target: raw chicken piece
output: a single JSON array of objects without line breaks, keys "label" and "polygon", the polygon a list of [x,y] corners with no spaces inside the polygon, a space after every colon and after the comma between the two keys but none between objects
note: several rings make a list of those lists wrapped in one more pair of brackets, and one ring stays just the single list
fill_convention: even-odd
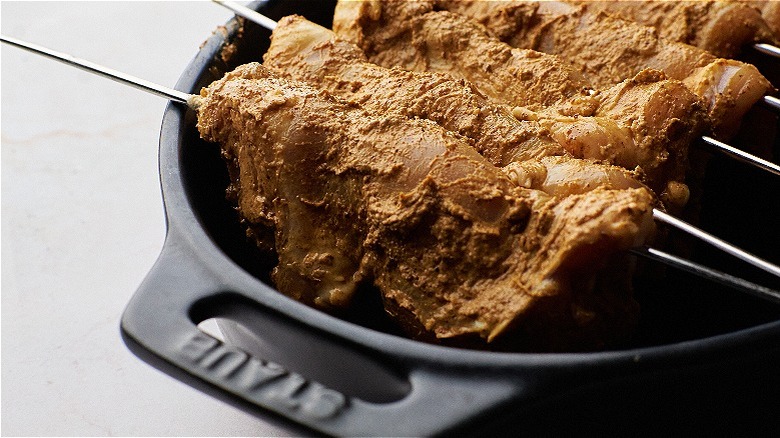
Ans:
[{"label": "raw chicken piece", "polygon": [[[673,208],[679,207],[687,201],[686,175],[688,147],[708,128],[708,121],[700,100],[679,81],[665,80],[663,75],[650,71],[641,71],[635,76],[603,92],[559,101],[555,106],[539,110],[540,114],[528,114],[523,109],[517,117],[535,120],[548,129],[554,138],[576,157],[597,159],[632,170],[639,166],[647,175],[649,185]],[[385,51],[369,60],[393,66],[392,59],[416,59],[415,63],[401,65],[402,68],[424,69],[448,74],[468,81],[498,104],[527,107],[537,93],[501,92],[502,87],[508,90],[521,89],[527,84],[532,89],[546,82],[544,73],[534,78],[516,65],[522,58],[510,56],[515,51],[488,34],[483,27],[459,15],[443,11],[393,18],[398,2],[339,2],[333,28],[342,29],[344,33],[370,49],[380,47]],[[392,32],[400,38],[391,41],[379,25],[408,30]],[[550,65],[564,65],[558,57],[536,53],[536,57],[547,60]],[[499,62],[484,60],[486,56],[495,52],[509,53]],[[544,103],[537,100],[532,103],[537,107],[544,107]],[[400,3],[421,5],[426,2]],[[489,63],[490,68],[482,68]]]},{"label": "raw chicken piece", "polygon": [[[475,148],[493,164],[500,167],[523,162],[522,168],[513,165],[511,175],[523,187],[543,190],[552,195],[558,195],[554,189],[563,188],[566,195],[591,190],[601,186],[612,188],[641,187],[637,173],[619,167],[571,158],[561,146],[577,145],[577,152],[589,150],[588,158],[603,160],[613,157],[600,152],[610,150],[609,143],[603,142],[603,127],[596,127],[599,144],[584,146],[585,138],[570,139],[556,131],[556,136],[561,138],[560,144],[551,137],[551,128],[579,123],[585,130],[589,125],[579,119],[562,117],[546,126],[540,121],[519,121],[503,107],[491,104],[467,82],[453,80],[450,76],[428,72],[410,72],[399,69],[388,69],[368,62],[359,48],[336,37],[331,31],[300,16],[289,16],[280,20],[272,35],[271,45],[264,56],[264,65],[280,76],[305,82],[378,113],[396,112],[409,117],[426,118],[471,140]],[[662,181],[661,188],[665,187],[668,181]],[[566,175],[567,181],[561,181],[560,177]],[[554,155],[560,158],[545,159]],[[536,114],[537,120],[544,115]]]},{"label": "raw chicken piece", "polygon": [[[371,62],[387,67],[395,66],[411,71],[427,71],[444,72],[473,83],[494,102],[501,103],[507,102],[533,110],[539,110],[556,105],[571,105],[574,100],[578,103],[566,111],[571,115],[588,115],[593,106],[590,89],[579,73],[556,57],[548,56],[533,50],[513,49],[490,36],[483,27],[452,14],[440,13],[429,15],[412,5],[426,6],[428,2],[419,1],[363,2],[342,1],[337,4],[333,27],[336,34],[360,47]],[[453,69],[452,64],[459,64],[459,69]]]},{"label": "raw chicken piece", "polygon": [[695,46],[721,58],[736,58],[745,46],[759,42],[777,43],[772,31],[759,11],[744,4],[725,1],[675,1],[659,0],[601,1],[588,0],[584,1],[566,1],[573,4],[585,3],[592,13],[604,11],[619,18],[655,28],[659,37],[669,41],[679,42]]},{"label": "raw chicken piece", "polygon": [[259,64],[247,64],[202,90],[197,125],[204,139],[221,143],[225,155],[237,163],[236,186],[239,213],[247,219],[259,216],[274,219],[279,265],[273,274],[279,291],[323,309],[346,306],[358,283],[371,280],[380,289],[388,312],[416,337],[452,343],[549,351],[597,348],[625,339],[636,319],[636,305],[626,288],[593,289],[592,279],[611,257],[645,242],[654,230],[651,210],[655,199],[647,189],[597,190],[561,198],[517,187],[499,170],[455,136],[431,122],[393,115],[376,116],[307,86],[278,79]]},{"label": "raw chicken piece", "polygon": [[[577,67],[590,84],[598,88],[605,88],[631,77],[646,68],[661,70],[670,78],[681,80],[707,102],[715,136],[722,139],[730,138],[738,129],[743,116],[761,97],[773,91],[771,83],[752,65],[732,60],[719,59],[703,50],[689,45],[667,41],[659,37],[655,29],[590,10],[590,3],[575,5],[557,1],[534,2],[511,1],[431,0],[428,4],[432,10],[435,5],[471,17],[486,26],[495,36],[513,46],[559,55]],[[405,22],[409,18],[398,16]]]},{"label": "raw chicken piece", "polygon": [[763,1],[748,1],[748,3],[753,4],[755,3],[758,8],[761,12],[762,16],[773,32],[776,40],[780,40],[780,2],[773,0],[765,0]]}]

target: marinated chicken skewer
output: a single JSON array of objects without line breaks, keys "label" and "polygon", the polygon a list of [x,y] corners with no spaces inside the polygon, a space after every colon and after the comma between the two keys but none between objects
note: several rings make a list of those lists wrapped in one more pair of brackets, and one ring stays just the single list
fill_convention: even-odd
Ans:
[{"label": "marinated chicken skewer", "polygon": [[776,38],[780,40],[780,2],[773,0],[739,0],[740,2],[753,7],[760,11],[762,16],[773,32]]},{"label": "marinated chicken skewer", "polygon": [[[338,95],[368,106],[380,113],[398,111],[408,116],[428,118],[451,130],[465,135],[473,139],[478,150],[497,166],[505,166],[507,155],[518,162],[528,161],[527,151],[506,153],[512,146],[492,137],[487,131],[506,132],[510,129],[498,129],[509,117],[497,117],[498,121],[486,122],[479,117],[486,114],[501,115],[499,107],[491,109],[489,104],[468,93],[468,89],[454,85],[443,77],[427,73],[402,72],[398,70],[386,70],[367,62],[358,48],[336,38],[332,32],[299,16],[289,16],[276,26],[272,35],[272,42],[264,57],[265,64],[281,75],[319,85]],[[618,182],[621,187],[632,186],[629,176],[604,167],[584,172],[589,175],[596,174],[603,177],[593,182],[597,184]],[[533,157],[557,152],[555,146],[537,144],[531,147]],[[666,222],[676,220],[659,212],[660,219]],[[433,91],[431,95],[421,94],[420,90]],[[552,164],[547,171],[547,176],[556,168]],[[469,101],[477,101],[471,106],[462,104]],[[455,98],[459,102],[454,105],[450,98]],[[477,128],[470,132],[464,131],[464,125],[466,130]],[[588,167],[599,167],[589,163]],[[487,138],[487,144],[480,145]],[[443,90],[435,90],[443,85]],[[463,117],[470,113],[473,117]],[[559,189],[560,183],[553,186]]]},{"label": "marinated chicken skewer", "polygon": [[[434,123],[391,115],[378,117],[314,89],[279,79],[258,64],[249,64],[236,69],[201,92],[204,101],[199,110],[198,128],[205,139],[219,143],[239,167],[239,211],[261,209],[274,218],[280,262],[273,275],[279,290],[323,309],[344,306],[359,283],[368,278],[380,289],[386,309],[416,338],[458,341],[499,342],[502,337],[527,349],[569,349],[615,342],[599,325],[604,324],[614,333],[626,333],[633,307],[625,291],[593,291],[570,275],[594,278],[602,263],[594,263],[593,252],[606,260],[650,238],[653,195],[647,189],[597,190],[563,198],[552,198],[541,192],[519,188],[467,144]],[[572,306],[588,314],[593,321],[578,320]],[[255,185],[270,203],[258,206]],[[605,304],[596,304],[595,296],[606,298]]]},{"label": "marinated chicken skewer", "polygon": [[[774,89],[753,65],[729,59],[720,59],[699,48],[658,38],[655,31],[651,28],[592,11],[587,4],[574,6],[568,3],[551,1],[539,2],[506,1],[501,2],[430,0],[418,3],[431,11],[440,8],[470,17],[483,25],[496,37],[514,47],[535,50],[562,57],[575,66],[594,87],[604,88],[631,77],[647,67],[661,70],[670,78],[681,80],[708,104],[715,137],[721,140],[729,138],[735,133],[744,114],[757,102],[762,100],[774,108],[773,100],[763,98]],[[394,2],[381,2],[388,13],[396,14],[397,26],[406,26],[409,11],[399,8],[387,9]],[[352,18],[346,24],[360,18],[355,13],[367,14],[367,10],[358,11],[360,2],[339,2]]]},{"label": "marinated chicken skewer", "polygon": [[[534,65],[523,68],[519,62],[531,57],[537,62],[554,63],[571,78],[575,73],[567,62],[573,62],[585,77],[586,83],[604,89],[635,75],[647,67],[662,70],[671,78],[685,81],[688,87],[707,102],[717,138],[726,138],[735,132],[744,113],[773,88],[770,83],[751,65],[729,60],[718,59],[694,47],[657,40],[652,29],[599,14],[574,14],[581,9],[559,2],[525,3],[521,2],[421,1],[410,2],[387,1],[377,2],[338,2],[334,18],[334,30],[341,36],[359,45],[372,61],[386,66],[397,65],[410,70],[436,69],[467,77],[489,95],[497,99],[511,97],[518,84],[531,82],[525,76],[534,79]],[[464,18],[436,11],[440,6],[481,21],[499,38],[522,50],[504,48],[482,27]],[[584,40],[574,33],[590,28],[589,34],[600,36]],[[562,55],[567,61],[542,55],[538,51]],[[641,51],[631,41],[642,41]],[[552,32],[565,25],[565,31]],[[542,25],[529,26],[543,19]],[[581,80],[571,84],[576,87],[582,84]],[[487,55],[494,59],[486,62]]]},{"label": "marinated chicken skewer", "polygon": [[[409,72],[398,69],[387,69],[368,62],[360,49],[350,43],[340,40],[329,30],[298,16],[284,17],[274,31],[271,45],[264,56],[264,65],[284,77],[309,83],[378,113],[396,112],[409,117],[427,118],[449,130],[469,138],[477,150],[496,166],[504,167],[520,185],[552,192],[563,190],[588,190],[604,184],[636,187],[636,173],[618,167],[567,158],[565,153],[572,152],[581,158],[584,150],[592,151],[584,155],[606,162],[636,163],[631,157],[625,158],[613,152],[634,141],[622,131],[611,128],[615,122],[593,118],[546,117],[540,113],[537,120],[518,121],[504,107],[493,105],[466,83],[452,79],[448,75],[426,72]],[[685,167],[650,175],[647,181],[668,205],[680,207],[687,201],[688,193],[684,185]],[[686,114],[678,116],[688,125],[679,129],[693,137],[704,119],[702,111],[692,114],[686,109]],[[668,161],[684,164],[684,157],[674,157]],[[566,135],[565,131],[578,132],[579,140]],[[687,144],[691,139],[680,138],[680,142]]]},{"label": "marinated chicken skewer", "polygon": [[[660,194],[669,207],[678,207],[687,200],[687,191],[683,184],[687,153],[671,155],[663,166],[666,170],[659,174],[657,165],[648,158],[637,162],[635,156],[614,155],[617,148],[626,152],[641,150],[630,135],[631,129],[609,129],[617,126],[607,118],[616,113],[605,112],[604,118],[571,118],[540,113],[532,114],[535,126],[543,126],[545,131],[551,131],[555,140],[575,156],[597,159],[632,169],[638,164],[649,170],[651,187]],[[399,99],[394,90],[415,90],[415,80],[408,77],[400,78],[403,74],[399,71],[382,72],[372,64],[366,63],[363,54],[358,50],[351,50],[341,42],[339,47],[316,49],[317,53],[307,60],[317,60],[317,66],[298,65],[298,69],[306,69],[306,73],[299,71],[300,79],[311,81],[325,81],[331,84],[327,89],[344,97],[349,94],[363,104],[377,104],[377,96],[388,93],[393,94],[388,100]],[[743,161],[780,175],[780,166],[746,153],[704,135],[703,140],[718,150]],[[689,137],[678,137],[675,143],[680,146],[666,147],[672,151],[686,150],[692,138],[702,130],[695,111],[687,114],[677,113],[678,132],[687,132]],[[328,31],[312,23],[312,27],[304,27],[286,33],[287,38],[297,39],[302,46],[314,44],[317,38],[328,40],[327,36],[315,34]],[[511,130],[493,129],[496,125],[485,126],[486,133],[466,134],[459,128],[446,127],[474,139],[481,152],[487,150],[478,146],[481,139],[509,135],[505,142],[512,143]],[[241,15],[264,26],[270,21],[276,28],[276,22],[250,9],[232,2],[217,1]],[[657,98],[658,104],[653,99],[652,84],[648,84],[645,90],[638,90],[637,94],[647,97],[643,105],[666,106],[693,109],[694,105],[686,105],[679,101],[675,106],[662,104],[664,97]],[[430,117],[420,113],[420,104],[385,104],[383,110],[402,108],[413,111],[418,110],[415,116]],[[506,155],[497,158],[494,147],[487,157],[498,166],[506,165]],[[441,120],[455,124],[456,120],[438,110],[432,112],[440,117],[433,120],[441,124]],[[659,146],[649,146],[645,144],[643,149],[651,156],[657,157],[666,154],[657,150]],[[394,85],[382,84],[372,88],[369,84],[383,81],[388,75],[396,77]],[[664,132],[664,128],[658,126],[650,129],[657,134]],[[292,71],[296,65],[285,65],[282,70]],[[630,116],[634,130],[637,126],[635,116]],[[531,121],[524,121],[526,133]],[[405,97],[416,99],[413,91]],[[675,115],[668,113],[668,119],[673,120]],[[329,53],[329,60],[320,59]],[[623,98],[623,91],[614,94]],[[653,111],[648,106],[645,115]],[[365,80],[361,78],[362,73],[368,76]],[[453,94],[449,100],[457,99]],[[678,125],[681,121],[688,126]],[[345,86],[351,80],[352,86]],[[497,150],[505,151],[505,147]]]},{"label": "marinated chicken skewer", "polygon": [[746,4],[729,1],[665,1],[653,0],[631,1],[608,1],[566,0],[571,4],[585,4],[592,13],[605,12],[624,20],[655,28],[660,38],[671,41],[692,45],[704,50],[720,58],[736,58],[745,46],[761,43],[780,51],[775,45],[779,43],[770,26],[765,20],[760,11]]},{"label": "marinated chicken skewer", "polygon": [[[551,138],[576,157],[594,159],[621,166],[631,171],[641,166],[648,183],[671,209],[678,211],[687,202],[689,194],[685,181],[688,145],[705,129],[705,118],[696,98],[679,83],[663,81],[656,75],[649,72],[596,97],[579,92],[585,85],[567,87],[568,95],[576,94],[574,100],[552,110],[543,110],[550,101],[561,101],[560,88],[547,86],[540,80],[528,85],[518,83],[517,97],[511,104],[534,103],[544,111],[539,113],[515,106],[512,113],[523,118],[524,130],[531,129],[540,134],[536,139]],[[463,129],[450,127],[458,121],[436,109],[422,111],[419,101],[422,96],[415,97],[415,88],[427,89],[432,84],[441,84],[444,76],[423,72],[413,75],[387,71],[367,62],[358,49],[350,48],[344,42],[329,59],[330,71],[313,71],[308,74],[309,79],[333,82],[332,92],[344,87],[342,98],[350,89],[338,84],[339,80],[353,81],[353,88],[363,96],[352,96],[365,104],[379,105],[377,95],[385,95],[382,111],[394,108],[407,108],[418,116],[437,117],[435,121],[448,123],[448,128],[474,139],[477,147],[499,166],[506,166],[513,158],[524,159],[530,155],[516,144],[517,126],[505,117],[498,117],[502,130],[494,123],[484,127],[486,132],[464,133]],[[431,90],[426,100],[456,101],[455,105],[463,105],[452,90],[459,89],[458,94],[475,94],[464,86],[449,80],[450,85],[438,87],[445,97],[435,96],[437,90]],[[297,31],[316,39],[317,29],[300,29],[284,33],[295,40]],[[484,103],[474,101],[472,107],[460,110],[467,114],[486,107]],[[506,105],[491,105],[488,114],[507,113],[497,108]],[[493,146],[504,133],[508,136],[500,147]],[[316,49],[311,59],[319,59],[324,54]],[[539,67],[532,56],[529,72]],[[405,103],[392,102],[400,98],[411,99]],[[383,80],[392,81],[395,85],[379,84]],[[581,117],[594,112],[599,117]],[[549,101],[538,96],[551,96]],[[481,147],[486,141],[492,146]],[[296,68],[291,64],[283,69]],[[423,86],[420,81],[430,83]]]},{"label": "marinated chicken skewer", "polygon": [[[513,103],[519,103],[510,92],[497,92],[491,96],[493,90],[512,90],[501,85],[506,82],[515,87],[522,83],[535,80],[532,68],[525,69],[516,65],[525,55],[546,56],[537,52],[512,50],[486,33],[483,27],[463,17],[445,12],[425,12],[433,10],[433,1],[389,2],[341,2],[337,5],[334,27],[341,31],[341,36],[360,45],[369,54],[369,59],[389,67],[395,65],[411,70],[431,70],[444,72],[470,80],[481,90],[496,100],[509,99]],[[756,87],[757,82],[768,82],[759,75],[760,81],[743,79],[736,70],[715,83],[706,82],[704,75],[701,80],[715,86],[711,103],[710,115],[716,117],[721,132],[734,130],[738,122],[721,114],[728,108],[738,108],[738,114],[746,111],[763,92],[764,86]],[[780,166],[756,158],[752,163],[775,173],[780,173]],[[719,143],[708,137],[704,141],[718,148]],[[490,54],[498,60],[486,60],[485,54]],[[737,99],[727,98],[731,94],[737,95]],[[630,132],[633,128],[629,125],[625,129]],[[747,68],[756,69],[744,63]],[[505,74],[497,75],[498,70]]]},{"label": "marinated chicken skewer", "polygon": [[529,350],[562,350],[602,348],[620,341],[636,322],[636,304],[625,289],[592,294],[588,280],[609,257],[643,244],[653,232],[652,212],[653,196],[647,189],[599,190],[558,200],[537,191],[518,188],[468,145],[433,123],[396,116],[378,117],[305,86],[283,81],[257,63],[244,65],[202,91],[198,101],[198,129],[206,140],[220,143],[229,162],[237,166],[233,182],[239,211],[245,220],[271,220],[275,230],[279,263],[273,274],[277,288],[285,294],[322,309],[346,307],[359,284],[369,280],[380,288],[385,306],[415,338],[480,344],[501,344]]},{"label": "marinated chicken skewer", "polygon": [[[315,90],[278,79],[258,64],[243,66],[195,96],[161,86],[19,40],[1,37],[2,41],[189,105],[198,112],[199,126],[204,136],[221,141],[234,164],[246,166],[233,177],[241,190],[238,201],[257,221],[271,220],[283,235],[282,253],[293,263],[280,266],[281,287],[292,286],[292,295],[305,291],[294,286],[310,280],[327,289],[304,299],[321,305],[338,304],[348,298],[350,283],[359,282],[363,274],[372,275],[385,291],[390,310],[398,311],[405,325],[441,337],[476,336],[486,339],[498,339],[506,332],[520,332],[519,338],[533,347],[546,335],[553,348],[565,348],[573,341],[599,342],[616,335],[611,329],[624,327],[626,319],[601,315],[594,317],[588,297],[549,293],[583,287],[567,283],[565,272],[576,272],[600,259],[592,254],[609,255],[644,243],[652,229],[647,219],[654,214],[652,193],[644,189],[599,190],[558,200],[538,191],[518,188],[470,147],[434,124],[391,116],[378,118]],[[446,262],[449,274],[455,260],[454,277],[433,275],[431,283],[409,273]],[[365,257],[357,264],[350,242],[357,232],[364,240]],[[450,305],[454,295],[438,296],[442,290],[459,290],[467,296],[471,306]],[[476,282],[460,277],[474,271],[481,274],[499,269],[507,274]],[[421,225],[426,234],[440,230],[409,248],[403,246]],[[634,304],[623,294],[609,303],[630,311]],[[572,301],[585,313],[557,312],[553,309]],[[550,333],[549,321],[561,322],[575,331]],[[322,249],[321,244],[336,254],[306,258],[305,251]],[[538,322],[519,329],[511,323],[521,316]],[[767,299],[778,300],[780,293],[754,288]],[[516,289],[517,283],[531,286],[521,294],[507,292]],[[606,333],[592,322],[615,324]],[[370,232],[356,231],[354,220],[359,220]],[[747,282],[733,282],[741,291]],[[545,288],[541,296],[528,291]],[[442,251],[430,251],[442,243]],[[292,271],[286,282],[283,272]],[[665,262],[676,264],[672,255]],[[501,263],[502,256],[514,263]],[[333,233],[342,233],[335,243]],[[383,141],[370,140],[378,134]]]},{"label": "marinated chicken skewer", "polygon": [[[464,90],[455,91],[458,87],[444,87],[444,91],[434,96],[422,96],[418,90],[432,90],[447,80],[430,74],[385,70],[367,62],[358,48],[336,38],[330,31],[299,16],[288,16],[274,28],[271,45],[263,58],[265,63],[280,74],[320,85],[342,97],[346,97],[373,108],[381,113],[392,112],[396,108],[406,115],[428,118],[455,132],[464,133],[460,123],[473,129],[475,118],[468,118],[466,124],[462,113],[483,114],[500,113],[499,109],[487,110],[489,103],[477,101],[472,107],[461,108],[447,103],[447,99],[454,96],[461,103],[476,97],[465,95]],[[478,150],[497,166],[505,166],[507,153],[495,155],[495,151],[506,151],[508,146],[499,142],[499,147],[479,146],[479,142],[490,135],[478,132],[464,135],[474,140]],[[628,177],[609,170],[598,173],[607,177],[598,181],[613,181],[618,178],[622,186],[630,185]],[[509,153],[510,157],[523,161],[529,158],[521,153]],[[507,130],[495,129],[497,123],[486,123],[488,130],[502,132]],[[676,220],[660,212],[659,219],[666,222]],[[425,100],[434,102],[434,107],[425,107]],[[534,147],[535,153],[539,154],[539,147]]]}]

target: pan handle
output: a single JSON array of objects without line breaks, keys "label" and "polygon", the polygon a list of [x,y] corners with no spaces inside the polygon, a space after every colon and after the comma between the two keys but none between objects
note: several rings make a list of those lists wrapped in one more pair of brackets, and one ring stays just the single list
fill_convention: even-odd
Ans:
[{"label": "pan handle", "polygon": [[[506,406],[507,402],[528,396],[529,390],[513,373],[486,373],[484,369],[450,368],[424,361],[390,357],[378,350],[371,352],[370,360],[375,361],[378,354],[389,359],[409,383],[409,390],[401,399],[385,402],[371,402],[343,393],[288,369],[283,365],[255,357],[236,347],[223,343],[198,329],[194,309],[198,303],[218,297],[235,296],[235,287],[222,280],[188,244],[185,237],[174,238],[170,229],[162,253],[149,274],[129,303],[122,317],[121,328],[123,339],[133,353],[157,368],[190,385],[256,415],[275,414],[316,432],[342,436],[428,436],[468,427],[495,410]],[[289,318],[272,318],[262,323],[281,324],[276,330],[287,328],[294,332],[300,324]],[[305,341],[315,345],[321,342],[334,342],[325,334],[309,330]],[[266,307],[256,298],[249,297],[260,308]],[[347,348],[358,348],[344,341]],[[369,357],[364,350],[356,353]]]}]

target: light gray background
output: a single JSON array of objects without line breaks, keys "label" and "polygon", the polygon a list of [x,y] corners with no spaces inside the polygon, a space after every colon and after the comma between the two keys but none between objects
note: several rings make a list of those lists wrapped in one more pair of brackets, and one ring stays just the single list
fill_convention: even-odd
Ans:
[{"label": "light gray background", "polygon": [[[157,169],[158,135],[166,100],[2,44],[2,325],[2,435],[280,435],[288,432],[224,404],[157,371],[131,354],[120,340],[119,318],[127,302],[154,262],[163,243],[165,227]],[[2,33],[96,62],[171,87],[210,33],[233,14],[209,1],[191,2],[1,2]]]}]

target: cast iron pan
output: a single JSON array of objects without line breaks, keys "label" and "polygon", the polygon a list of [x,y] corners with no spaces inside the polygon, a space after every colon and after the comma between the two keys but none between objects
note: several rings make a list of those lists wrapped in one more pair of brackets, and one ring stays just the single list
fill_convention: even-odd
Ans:
[{"label": "cast iron pan", "polygon": [[[663,279],[643,281],[635,286],[644,314],[634,343],[618,350],[592,353],[550,354],[481,352],[426,344],[400,337],[374,302],[365,302],[365,318],[350,321],[329,316],[279,294],[266,279],[273,262],[248,243],[223,192],[229,180],[217,146],[199,140],[194,112],[172,103],[166,110],[160,135],[160,173],[168,230],[162,254],[124,312],[121,325],[124,341],[135,354],[167,373],[254,414],[284,422],[301,433],[358,436],[416,436],[460,433],[501,434],[696,434],[773,433],[780,428],[780,308],[686,274],[670,271]],[[717,156],[710,163],[701,225],[773,262],[778,262],[779,185],[775,178]],[[240,39],[235,19],[209,39],[181,77],[176,89],[195,92],[240,63],[261,59],[270,33],[248,23]],[[294,11],[329,27],[334,2],[279,1],[255,3],[255,7],[275,19]],[[777,281],[706,248],[695,248],[690,258],[777,289]],[[197,323],[218,317],[230,343],[224,343],[198,330]],[[236,42],[239,54],[227,63],[218,57],[225,40]]]}]

